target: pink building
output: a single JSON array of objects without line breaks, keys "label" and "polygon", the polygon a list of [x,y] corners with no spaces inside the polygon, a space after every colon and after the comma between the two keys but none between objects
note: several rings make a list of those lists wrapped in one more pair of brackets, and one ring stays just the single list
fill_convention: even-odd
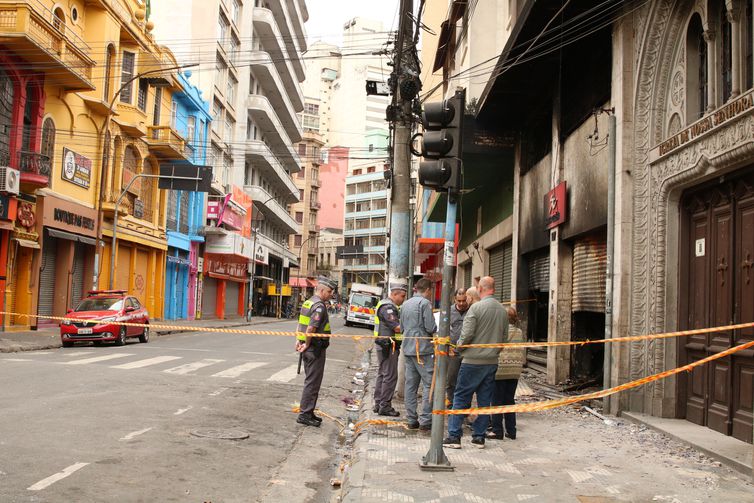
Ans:
[{"label": "pink building", "polygon": [[343,229],[344,221],[344,206],[346,185],[345,181],[348,173],[349,147],[334,147],[329,149],[328,162],[319,166],[319,172],[321,187],[319,194],[319,200],[322,206],[318,216],[318,223],[321,228]]}]

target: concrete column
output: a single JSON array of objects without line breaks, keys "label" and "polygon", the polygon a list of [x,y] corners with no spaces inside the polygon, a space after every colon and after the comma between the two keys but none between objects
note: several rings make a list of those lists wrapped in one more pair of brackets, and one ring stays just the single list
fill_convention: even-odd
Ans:
[{"label": "concrete column", "polygon": [[741,77],[742,73],[741,48],[741,28],[740,17],[737,9],[727,11],[727,16],[731,25],[732,47],[731,57],[732,61],[731,78],[732,82],[731,95],[731,100],[740,95],[740,91],[742,87]]},{"label": "concrete column", "polygon": [[717,98],[717,93],[718,71],[717,73],[718,51],[715,42],[715,32],[711,30],[706,30],[703,35],[708,47],[707,52],[707,77],[708,101],[707,112],[711,112],[716,108]]},{"label": "concrete column", "polygon": [[[571,308],[572,286],[572,246],[565,242],[560,240],[559,229],[553,229],[551,233],[550,252],[550,289],[548,315],[548,341],[571,341]],[[547,354],[547,383],[552,384],[557,384],[566,380],[570,374],[570,347],[549,347]]]}]

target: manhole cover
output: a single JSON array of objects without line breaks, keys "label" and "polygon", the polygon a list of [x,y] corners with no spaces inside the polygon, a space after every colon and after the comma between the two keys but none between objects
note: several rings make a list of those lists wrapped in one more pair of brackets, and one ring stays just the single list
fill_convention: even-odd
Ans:
[{"label": "manhole cover", "polygon": [[248,438],[249,434],[243,431],[239,430],[208,428],[204,428],[202,429],[193,430],[189,433],[195,437],[228,440],[240,440]]}]

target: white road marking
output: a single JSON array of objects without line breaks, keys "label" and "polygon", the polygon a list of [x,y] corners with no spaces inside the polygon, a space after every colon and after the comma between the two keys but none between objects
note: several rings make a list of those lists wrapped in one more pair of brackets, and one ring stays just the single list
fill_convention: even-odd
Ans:
[{"label": "white road marking", "polygon": [[188,406],[187,408],[181,409],[180,409],[173,414],[176,415],[180,415],[192,409],[192,406]]},{"label": "white road marking", "polygon": [[32,359],[12,358],[4,358],[3,361],[16,362],[29,362],[33,361]]},{"label": "white road marking", "polygon": [[245,354],[262,355],[267,356],[271,356],[276,354],[274,353],[259,352],[247,351],[243,351],[240,353]]},{"label": "white road marking", "polygon": [[296,378],[298,365],[294,364],[281,370],[267,378],[267,381],[270,381],[286,383],[291,381]]},{"label": "white road marking", "polygon": [[58,354],[62,354],[64,356],[70,357],[83,356],[95,354],[96,353],[92,350],[88,351],[76,351],[72,352],[66,351],[62,351]]},{"label": "white road marking", "polygon": [[164,347],[152,345],[151,344],[143,348],[146,349],[157,349],[161,350],[163,349],[173,351],[184,351],[205,352],[216,352],[216,350],[208,349],[189,348],[171,347]]},{"label": "white road marking", "polygon": [[34,351],[34,355],[47,354],[52,354],[52,352],[48,351]]},{"label": "white road marking", "polygon": [[205,367],[224,362],[226,360],[216,359],[206,359],[186,364],[176,367],[170,369],[164,370],[165,373],[169,373],[173,374],[182,375],[188,374]]},{"label": "white road marking", "polygon": [[157,357],[141,360],[120,365],[113,366],[110,368],[123,369],[127,370],[132,369],[141,368],[162,363],[179,359],[183,357],[171,356],[160,356]]},{"label": "white road marking", "polygon": [[244,364],[233,367],[230,368],[212,375],[212,377],[235,378],[245,373],[257,368],[267,365],[267,362],[249,362]]},{"label": "white road marking", "polygon": [[104,355],[90,358],[65,362],[62,364],[71,365],[83,365],[98,362],[131,356],[134,354],[126,353],[116,353],[114,354]]},{"label": "white road marking", "polygon": [[89,464],[80,462],[74,464],[55,474],[42,480],[27,488],[27,490],[34,491],[40,491],[60,480],[64,479]]},{"label": "white road marking", "polygon": [[121,441],[128,441],[153,429],[151,426],[150,428],[148,428],[130,433],[119,439]]},{"label": "white road marking", "polygon": [[220,388],[220,389],[215,391],[211,393],[209,393],[209,396],[217,396],[221,394],[226,391],[227,391],[228,388]]}]

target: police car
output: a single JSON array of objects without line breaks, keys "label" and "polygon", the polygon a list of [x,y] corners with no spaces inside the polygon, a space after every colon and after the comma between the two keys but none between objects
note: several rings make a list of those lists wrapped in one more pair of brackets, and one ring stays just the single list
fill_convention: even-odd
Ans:
[{"label": "police car", "polygon": [[69,320],[63,321],[60,325],[61,342],[64,347],[71,347],[76,342],[113,342],[117,345],[125,345],[127,338],[138,337],[140,342],[145,343],[149,342],[149,328],[118,325],[113,322],[125,322],[143,324],[149,324],[149,314],[136,297],[128,295],[125,290],[96,290],[88,292],[87,297],[80,302],[75,309],[69,310],[66,316]]}]

